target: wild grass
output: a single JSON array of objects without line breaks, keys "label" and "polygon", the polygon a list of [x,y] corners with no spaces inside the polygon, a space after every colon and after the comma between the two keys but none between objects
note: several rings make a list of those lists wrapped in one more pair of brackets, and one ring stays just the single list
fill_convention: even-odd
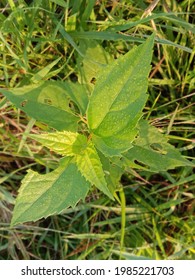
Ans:
[{"label": "wild grass", "polygon": [[[195,39],[194,12],[195,0],[174,1],[103,1],[44,0],[24,1],[2,0],[0,6],[0,88],[17,87],[47,79],[64,80],[76,80],[82,77],[79,66],[85,56],[87,44],[97,43],[102,46],[110,59],[114,59],[128,51],[132,46],[141,42],[154,31],[156,32],[156,43],[149,82],[149,98],[143,115],[164,133],[172,144],[187,158],[194,161],[194,122],[195,85],[194,52]],[[1,96],[0,103],[0,259],[121,259],[195,259],[195,222],[194,218],[195,202],[194,198],[195,188],[195,176],[191,167],[184,167],[156,174],[144,171],[132,170],[122,176],[121,181],[126,199],[126,224],[121,227],[121,206],[116,201],[112,202],[97,190],[92,189],[85,202],[81,202],[73,209],[68,209],[60,215],[11,228],[10,221],[16,195],[28,167],[44,173],[56,168],[59,158],[37,143],[25,137],[24,132],[46,130],[44,124],[32,120]],[[121,254],[120,243],[122,230],[125,234],[123,250]],[[90,59],[93,59],[96,54],[92,52]]]}]

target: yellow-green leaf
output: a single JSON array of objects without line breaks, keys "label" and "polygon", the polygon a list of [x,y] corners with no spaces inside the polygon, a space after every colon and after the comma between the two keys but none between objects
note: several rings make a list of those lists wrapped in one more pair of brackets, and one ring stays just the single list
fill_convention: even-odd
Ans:
[{"label": "yellow-green leaf", "polygon": [[113,197],[107,185],[102,167],[102,165],[96,150],[91,141],[88,142],[86,137],[80,134],[65,131],[63,132],[59,132],[36,135],[31,134],[30,137],[36,140],[53,151],[61,155],[65,156],[69,156],[73,157],[78,169],[85,178],[88,181],[111,198]]},{"label": "yellow-green leaf", "polygon": [[61,155],[66,156],[74,156],[77,154],[81,153],[86,149],[87,145],[87,138],[83,135],[76,133],[68,131],[62,131],[64,132],[56,131],[58,132],[51,133],[47,133],[38,135],[32,134],[28,135],[32,138],[36,140],[53,151]]},{"label": "yellow-green leaf", "polygon": [[76,163],[78,168],[81,173],[85,178],[87,180],[93,185],[94,185],[100,190],[112,199],[113,199],[113,196],[110,191],[107,185],[104,175],[101,162],[96,150],[92,143],[93,142],[89,142],[87,148],[81,153],[76,155],[75,158]]}]

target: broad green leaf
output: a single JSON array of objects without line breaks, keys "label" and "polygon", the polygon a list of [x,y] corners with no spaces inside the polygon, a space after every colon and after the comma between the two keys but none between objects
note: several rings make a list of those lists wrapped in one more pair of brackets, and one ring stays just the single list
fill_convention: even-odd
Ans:
[{"label": "broad green leaf", "polygon": [[111,198],[113,197],[108,188],[105,179],[103,170],[102,165],[96,150],[91,142],[87,143],[87,138],[83,135],[75,133],[65,131],[61,132],[50,133],[38,135],[31,134],[30,137],[38,141],[45,146],[49,148],[53,151],[61,155],[66,156],[72,156],[77,165],[78,169],[88,182],[89,181],[93,185],[94,185],[103,192]]},{"label": "broad green leaf", "polygon": [[113,199],[113,196],[108,188],[104,175],[101,162],[96,150],[92,142],[89,142],[87,148],[81,153],[76,155],[75,158],[76,163],[78,168],[81,173],[85,178],[87,180],[92,184],[94,185],[100,190],[112,199]]},{"label": "broad green leaf", "polygon": [[132,143],[137,134],[137,124],[141,116],[147,97],[146,93],[148,84],[147,78],[151,67],[150,67],[154,37],[152,34],[142,45],[135,47],[125,55],[122,56],[113,63],[102,69],[101,74],[98,79],[88,105],[87,116],[89,128],[96,146],[103,153],[111,156],[118,155],[132,147]]},{"label": "broad green leaf", "polygon": [[70,103],[70,100],[71,101],[76,104],[78,108],[80,111],[80,113],[84,115],[86,112],[87,107],[88,103],[88,99],[87,90],[85,86],[78,83],[76,83],[69,81],[63,82],[51,81],[47,81],[44,83],[44,87],[41,92],[38,99],[40,103],[51,103],[50,105],[69,111],[71,111],[69,107]]},{"label": "broad green leaf", "polygon": [[102,67],[105,67],[112,60],[111,57],[97,41],[93,40],[80,40],[80,47],[82,51],[85,55],[84,57],[78,56],[77,62],[80,74],[79,75],[79,80],[82,84],[93,85],[91,82],[93,78],[97,78],[97,75],[99,71],[101,71]]},{"label": "broad green leaf", "polygon": [[135,140],[133,144],[133,148],[128,151],[125,155],[124,153],[125,165],[129,166],[133,165],[133,168],[135,163],[147,170],[156,172],[163,171],[174,168],[180,166],[192,166],[192,163],[184,158],[176,148],[168,143],[166,138],[163,134],[158,131],[158,129],[148,124],[147,121],[141,121],[139,125],[139,137]]},{"label": "broad green leaf", "polygon": [[[120,182],[121,177],[125,170],[121,167],[119,165],[115,164],[109,160],[109,158],[104,156],[100,151],[98,154],[100,158],[102,165],[103,170],[105,174],[105,178],[109,189],[110,190],[112,194],[113,193],[119,188]],[[113,161],[113,158],[112,159]]]},{"label": "broad green leaf", "polygon": [[72,112],[71,111],[69,107],[69,98],[67,98],[67,95],[64,87],[65,87],[63,83],[54,81],[46,81],[42,84],[38,84],[36,90],[38,91],[29,94],[29,91],[27,92],[30,99],[31,100],[37,100],[39,103],[48,105],[64,110],[68,112]]},{"label": "broad green leaf", "polygon": [[20,88],[8,89],[10,90],[1,89],[1,92],[12,102],[19,108],[25,112],[31,117],[37,120],[41,121],[54,128],[58,130],[64,130],[77,131],[77,123],[79,119],[74,114],[69,107],[69,99],[67,96],[63,83],[57,82],[48,82],[43,83],[34,85],[26,86]]},{"label": "broad green leaf", "polygon": [[30,134],[29,136],[34,139],[38,141],[43,145],[47,147],[53,151],[61,155],[66,156],[74,156],[78,154],[82,154],[82,152],[86,149],[87,145],[87,138],[83,135],[76,133],[66,131],[60,132],[58,130],[58,132],[42,134],[40,135]]},{"label": "broad green leaf", "polygon": [[83,116],[86,112],[87,107],[88,103],[88,95],[86,86],[83,84],[75,83],[71,82],[67,82],[65,83],[64,84],[64,89],[66,93],[67,97],[77,105],[82,115],[83,113]]},{"label": "broad green leaf", "polygon": [[54,214],[58,214],[68,207],[74,207],[79,200],[84,199],[90,187],[90,185],[81,174],[78,170],[75,164],[71,162],[69,158],[66,158],[61,161],[60,165],[57,169],[50,173],[43,175],[41,175],[36,172],[29,170],[22,182],[21,188],[19,190],[19,194],[17,198],[16,203],[13,214],[12,222],[12,226],[21,223],[28,221],[35,221],[41,218],[45,218],[49,216]]}]

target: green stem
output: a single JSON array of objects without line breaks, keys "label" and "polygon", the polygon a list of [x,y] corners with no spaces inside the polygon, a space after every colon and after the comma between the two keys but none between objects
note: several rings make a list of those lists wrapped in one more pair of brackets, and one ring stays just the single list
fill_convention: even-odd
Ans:
[{"label": "green stem", "polygon": [[8,2],[12,10],[14,10],[16,8],[15,5],[14,1],[12,0],[8,0]]},{"label": "green stem", "polygon": [[120,247],[120,258],[121,260],[121,255],[124,248],[125,231],[126,221],[126,200],[123,188],[121,187],[119,191],[120,200],[121,208],[121,230]]}]

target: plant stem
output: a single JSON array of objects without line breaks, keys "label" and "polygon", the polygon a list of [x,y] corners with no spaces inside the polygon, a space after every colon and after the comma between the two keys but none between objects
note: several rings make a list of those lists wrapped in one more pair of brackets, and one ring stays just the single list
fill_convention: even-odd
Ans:
[{"label": "plant stem", "polygon": [[120,260],[122,256],[121,255],[124,248],[125,231],[126,221],[126,200],[123,188],[121,187],[119,191],[120,200],[121,206],[121,230],[120,247]]}]

